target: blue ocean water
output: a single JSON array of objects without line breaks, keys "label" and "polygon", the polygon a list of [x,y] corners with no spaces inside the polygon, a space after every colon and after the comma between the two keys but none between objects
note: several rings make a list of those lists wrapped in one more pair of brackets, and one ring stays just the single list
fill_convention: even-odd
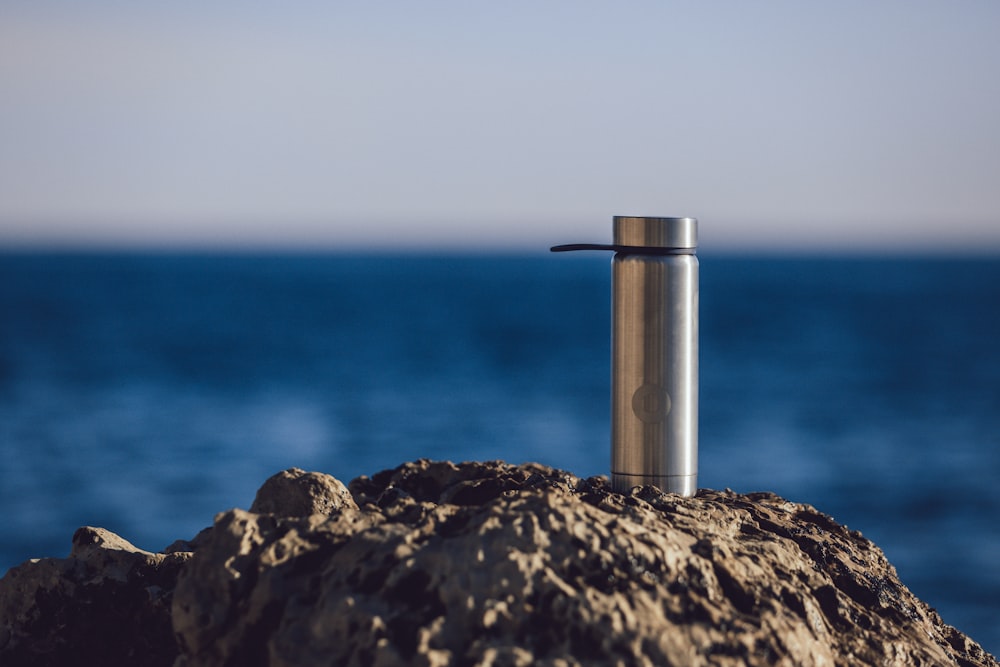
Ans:
[{"label": "blue ocean water", "polygon": [[[345,481],[414,459],[540,461],[584,476],[607,473],[609,454],[609,256],[479,255],[24,254],[0,253],[0,573],[29,557],[64,556],[78,525],[103,525],[146,549],[157,550],[210,524],[215,511],[248,506],[265,477],[290,466],[326,471]],[[730,257],[701,253],[701,487],[772,491],[811,504],[880,544],[908,587],[995,654],[1000,652],[1000,266],[1000,259]]]}]

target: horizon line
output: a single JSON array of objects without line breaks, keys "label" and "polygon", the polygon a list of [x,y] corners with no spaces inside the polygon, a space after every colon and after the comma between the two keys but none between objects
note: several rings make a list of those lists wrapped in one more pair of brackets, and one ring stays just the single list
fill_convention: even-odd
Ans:
[{"label": "horizon line", "polygon": [[[471,256],[480,255],[519,256],[549,254],[552,243],[513,242],[509,243],[440,243],[312,242],[266,242],[252,241],[241,243],[226,241],[211,242],[182,240],[169,242],[23,241],[13,243],[0,239],[0,255],[188,255],[251,256],[436,256]],[[993,258],[1000,259],[1000,244],[968,244],[916,243],[889,245],[885,244],[778,243],[710,243],[697,246],[697,255],[709,256],[833,258]],[[611,253],[580,253],[575,259],[583,257],[612,257]]]}]

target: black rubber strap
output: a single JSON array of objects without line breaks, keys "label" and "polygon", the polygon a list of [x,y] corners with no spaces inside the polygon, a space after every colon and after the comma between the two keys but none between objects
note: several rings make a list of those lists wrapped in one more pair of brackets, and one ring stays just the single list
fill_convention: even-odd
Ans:
[{"label": "black rubber strap", "polygon": [[612,251],[623,254],[664,255],[696,255],[696,248],[681,248],[646,246],[636,246],[609,244],[566,244],[550,247],[550,252],[562,252],[592,250]]}]

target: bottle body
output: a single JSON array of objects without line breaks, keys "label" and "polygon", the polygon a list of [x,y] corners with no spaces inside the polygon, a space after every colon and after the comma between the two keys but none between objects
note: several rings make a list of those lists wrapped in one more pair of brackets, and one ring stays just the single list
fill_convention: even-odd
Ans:
[{"label": "bottle body", "polygon": [[611,476],[613,489],[622,493],[637,485],[655,485],[664,491],[692,495],[697,491],[698,441],[698,309],[699,303],[698,258],[692,253],[665,256],[618,252],[612,261],[612,447]]}]

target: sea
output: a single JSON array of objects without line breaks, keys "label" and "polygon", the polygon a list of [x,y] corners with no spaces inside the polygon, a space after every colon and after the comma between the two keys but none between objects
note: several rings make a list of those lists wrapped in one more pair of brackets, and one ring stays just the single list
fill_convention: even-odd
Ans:
[{"label": "sea", "polygon": [[[216,512],[249,505],[266,477],[292,466],[329,473],[344,481],[418,459],[535,461],[585,476],[609,473],[610,257],[604,253],[552,255],[541,249],[517,253],[131,252],[0,252],[0,573],[29,558],[67,556],[73,531],[83,525],[107,527],[145,550],[159,550],[210,525]],[[911,590],[992,653],[1000,655],[1000,257],[746,256],[700,252],[700,487],[748,492],[766,490],[815,507],[876,542]]]}]

